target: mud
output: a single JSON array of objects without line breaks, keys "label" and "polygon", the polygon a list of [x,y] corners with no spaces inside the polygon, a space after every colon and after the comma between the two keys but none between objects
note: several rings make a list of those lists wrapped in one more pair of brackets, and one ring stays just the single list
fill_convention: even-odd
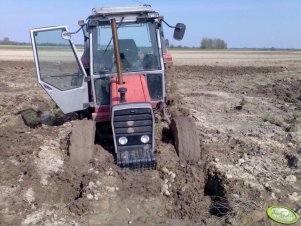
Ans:
[{"label": "mud", "polygon": [[[300,198],[295,199],[290,195],[294,192],[300,193],[299,187],[300,183],[299,179],[288,185],[286,179],[291,174],[300,179],[300,167],[297,163],[301,155],[297,155],[299,148],[299,136],[300,132],[299,109],[301,88],[298,86],[300,79],[300,64],[293,64],[288,67],[286,62],[280,62],[277,66],[273,64],[261,67],[255,66],[226,66],[222,65],[210,66],[188,66],[176,67],[179,89],[186,106],[197,123],[202,143],[208,151],[205,169],[205,193],[211,197],[210,213],[221,218],[225,218],[228,223],[238,225],[242,222],[246,213],[250,214],[256,209],[265,209],[268,205],[275,204],[287,205],[300,212]],[[257,225],[263,225],[269,220],[261,218],[262,222]]]},{"label": "mud", "polygon": [[66,122],[61,125],[50,126],[42,124],[34,128],[26,127],[19,112],[30,108],[36,111],[52,111],[56,106],[36,82],[33,62],[18,62],[0,61],[1,94],[0,99],[0,181],[0,225],[128,225],[227,225],[257,225],[273,225],[264,215],[266,206],[277,204],[285,205],[300,212],[301,204],[300,135],[301,127],[299,102],[300,90],[300,61],[279,60],[276,64],[259,65],[255,62],[249,62],[246,66],[227,64],[212,66],[203,61],[199,66],[175,66],[175,74],[180,96],[180,106],[190,110],[185,113],[196,121],[201,147],[200,161],[192,165],[181,162],[173,145],[174,141],[165,121],[158,120],[156,127],[156,154],[158,161],[157,170],[133,171],[118,168],[115,164],[112,137],[105,132],[110,130],[109,125],[103,126],[97,125],[98,132],[93,156],[84,170],[72,163],[69,155],[70,135],[73,122]]}]

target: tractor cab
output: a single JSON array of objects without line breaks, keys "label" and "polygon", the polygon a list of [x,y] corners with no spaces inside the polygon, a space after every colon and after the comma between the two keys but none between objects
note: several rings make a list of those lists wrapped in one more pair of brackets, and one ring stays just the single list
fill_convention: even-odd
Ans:
[{"label": "tractor cab", "polygon": [[[36,67],[39,83],[64,113],[79,111],[87,109],[92,109],[90,118],[98,122],[111,121],[114,142],[118,165],[125,167],[151,167],[155,165],[154,148],[154,115],[153,110],[160,103],[165,103],[165,63],[172,59],[166,51],[162,23],[167,24],[161,16],[148,5],[117,7],[105,7],[93,9],[86,22],[79,21],[80,28],[83,32],[85,43],[81,60],[79,57],[71,35],[75,33],[69,32],[66,26],[50,27],[30,30]],[[176,24],[174,38],[178,40],[182,40],[185,30],[185,24]]]},{"label": "tractor cab", "polygon": [[[155,107],[160,102],[164,102],[165,97],[164,62],[171,59],[166,50],[162,26],[163,18],[148,5],[141,6],[115,7],[105,7],[93,9],[91,14],[88,18],[86,26],[89,36],[86,37],[85,49],[82,60],[87,71],[90,74],[92,83],[93,99],[96,108],[93,114],[93,119],[99,121],[110,120],[110,115],[108,111],[108,105],[111,106],[110,99],[112,94],[110,87],[111,78],[118,75],[118,68],[116,62],[120,59],[120,71],[124,77],[132,75],[143,75],[145,79],[152,106]],[[116,24],[116,33],[118,41],[114,44],[112,32],[112,19]],[[186,28],[181,27],[176,29],[175,36],[179,37],[179,33],[184,32]],[[115,50],[118,50],[117,56]]]}]

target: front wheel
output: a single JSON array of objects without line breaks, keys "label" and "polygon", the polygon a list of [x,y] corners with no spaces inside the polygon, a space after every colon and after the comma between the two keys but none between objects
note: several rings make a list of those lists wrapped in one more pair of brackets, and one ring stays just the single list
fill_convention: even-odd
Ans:
[{"label": "front wheel", "polygon": [[185,116],[178,116],[173,118],[170,125],[171,131],[173,135],[175,143],[175,147],[178,155],[181,161],[187,162],[190,163],[196,163],[199,161],[201,152],[200,147],[200,142],[199,137],[195,123],[193,119],[189,117]]},{"label": "front wheel", "polygon": [[73,121],[72,132],[70,138],[70,142],[71,144],[69,148],[70,159],[72,164],[77,165],[84,165],[89,163],[93,156],[94,146],[95,132],[96,130],[95,121],[84,119],[82,120]]}]

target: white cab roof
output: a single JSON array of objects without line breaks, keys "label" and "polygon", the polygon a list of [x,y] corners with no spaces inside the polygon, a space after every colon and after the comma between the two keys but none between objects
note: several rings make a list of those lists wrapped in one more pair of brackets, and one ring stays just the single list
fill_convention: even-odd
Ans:
[{"label": "white cab roof", "polygon": [[131,6],[123,6],[107,7],[93,8],[92,10],[92,14],[93,16],[100,15],[120,14],[129,13],[129,14],[133,13],[146,12],[154,12],[150,5],[133,5]]}]

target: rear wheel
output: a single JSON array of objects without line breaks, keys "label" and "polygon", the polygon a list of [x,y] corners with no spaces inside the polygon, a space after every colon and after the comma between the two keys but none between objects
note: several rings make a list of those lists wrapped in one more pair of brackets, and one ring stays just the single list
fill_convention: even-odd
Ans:
[{"label": "rear wheel", "polygon": [[71,162],[74,164],[79,164],[79,165],[88,163],[92,158],[93,157],[94,143],[96,126],[95,125],[95,121],[84,119],[83,120],[73,121],[72,134],[71,132],[70,142],[71,144],[69,148],[70,158]]}]

